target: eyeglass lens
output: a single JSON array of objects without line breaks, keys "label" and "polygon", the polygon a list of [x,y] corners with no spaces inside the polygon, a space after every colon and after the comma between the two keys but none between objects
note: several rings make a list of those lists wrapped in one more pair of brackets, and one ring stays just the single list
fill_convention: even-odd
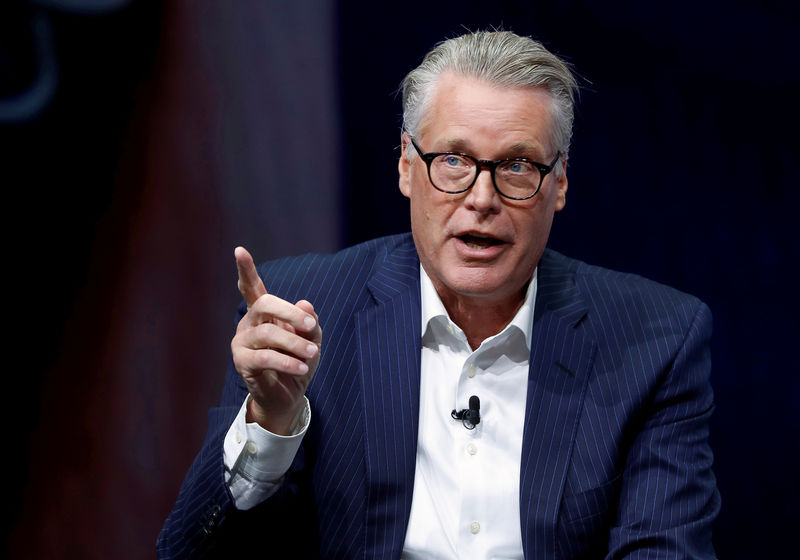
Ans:
[{"label": "eyeglass lens", "polygon": [[[430,177],[435,186],[442,190],[450,192],[460,192],[468,188],[476,179],[480,169],[477,162],[467,157],[456,154],[441,154],[432,160],[430,166]],[[541,181],[541,173],[539,169],[528,162],[516,160],[501,161],[493,170],[496,187],[504,194],[514,197],[527,197],[536,191]]]}]

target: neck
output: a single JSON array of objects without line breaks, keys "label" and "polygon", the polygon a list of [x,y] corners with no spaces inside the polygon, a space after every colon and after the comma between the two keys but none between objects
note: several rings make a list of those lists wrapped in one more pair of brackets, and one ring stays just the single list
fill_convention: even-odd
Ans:
[{"label": "neck", "polygon": [[516,297],[500,301],[488,301],[481,298],[471,298],[458,295],[446,298],[440,294],[440,298],[452,321],[460,327],[466,336],[470,347],[474,350],[486,339],[501,332],[512,320],[524,302],[527,289],[527,284]]}]

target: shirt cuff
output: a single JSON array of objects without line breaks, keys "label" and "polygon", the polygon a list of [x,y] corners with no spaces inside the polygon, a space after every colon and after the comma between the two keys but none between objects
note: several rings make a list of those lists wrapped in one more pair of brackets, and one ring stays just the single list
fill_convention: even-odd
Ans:
[{"label": "shirt cuff", "polygon": [[252,398],[248,395],[226,435],[223,448],[223,456],[225,468],[225,478],[237,509],[244,510],[254,507],[268,498],[279,488],[285,474],[291,465],[309,425],[311,416],[310,405],[306,397],[304,406],[292,424],[293,428],[288,436],[282,436],[269,432],[256,423],[246,423],[247,402]]}]

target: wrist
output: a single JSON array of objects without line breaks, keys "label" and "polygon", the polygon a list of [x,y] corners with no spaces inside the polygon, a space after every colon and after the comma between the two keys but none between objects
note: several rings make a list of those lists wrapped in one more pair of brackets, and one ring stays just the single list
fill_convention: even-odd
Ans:
[{"label": "wrist", "polygon": [[256,423],[264,429],[276,435],[285,436],[291,435],[296,426],[305,406],[305,399],[301,398],[295,405],[285,411],[277,412],[270,412],[266,411],[258,404],[254,398],[250,394],[246,408],[246,422],[251,423]]}]

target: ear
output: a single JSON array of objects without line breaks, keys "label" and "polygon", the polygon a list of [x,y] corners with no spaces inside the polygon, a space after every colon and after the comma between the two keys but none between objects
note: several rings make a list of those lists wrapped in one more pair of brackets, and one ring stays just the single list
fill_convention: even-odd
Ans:
[{"label": "ear", "polygon": [[398,163],[399,179],[399,188],[401,192],[405,197],[410,198],[411,191],[410,178],[410,163],[407,158],[410,141],[410,136],[404,132],[401,135],[401,152]]},{"label": "ear", "polygon": [[566,206],[566,193],[568,188],[567,169],[567,158],[565,155],[562,161],[562,171],[561,176],[556,178],[556,196],[555,211],[560,211]]}]

